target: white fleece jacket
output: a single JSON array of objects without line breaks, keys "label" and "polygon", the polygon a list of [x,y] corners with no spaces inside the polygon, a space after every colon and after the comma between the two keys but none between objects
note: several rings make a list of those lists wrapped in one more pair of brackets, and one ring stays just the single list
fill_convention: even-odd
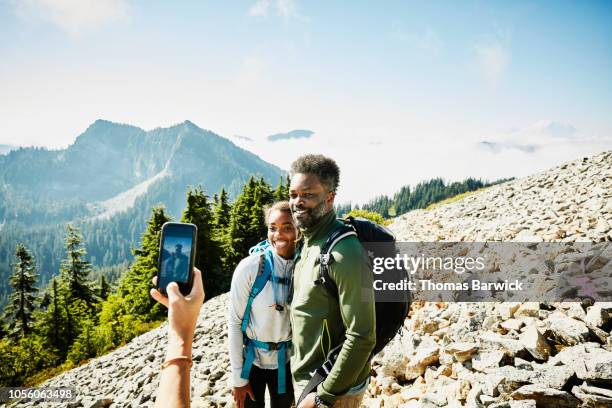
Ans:
[{"label": "white fleece jacket", "polygon": [[[255,253],[243,259],[236,268],[232,277],[228,315],[228,337],[233,386],[238,387],[246,385],[249,381],[240,377],[244,359],[243,335],[241,329],[242,320],[249,295],[256,278],[259,269],[261,254]],[[275,299],[272,285],[269,280],[264,288],[252,303],[251,316],[247,331],[247,337],[266,342],[278,342],[290,340],[291,334],[288,304],[282,312],[275,309]],[[264,369],[277,369],[277,351],[267,351],[255,347],[255,354],[254,365]],[[293,260],[287,260],[274,253],[274,276],[290,278],[293,272]],[[287,350],[287,357],[286,361],[289,361],[289,350]]]}]

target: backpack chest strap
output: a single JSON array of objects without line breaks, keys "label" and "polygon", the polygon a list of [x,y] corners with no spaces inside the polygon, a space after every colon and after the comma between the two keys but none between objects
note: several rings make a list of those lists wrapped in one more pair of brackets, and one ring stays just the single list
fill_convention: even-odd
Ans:
[{"label": "backpack chest strap", "polygon": [[241,373],[241,378],[245,379],[249,379],[250,372],[252,367],[255,355],[255,348],[259,348],[268,351],[278,351],[277,358],[278,393],[283,395],[286,391],[286,350],[291,344],[291,340],[280,342],[265,342],[255,339],[251,339],[244,335],[243,337],[246,350],[246,354]]}]

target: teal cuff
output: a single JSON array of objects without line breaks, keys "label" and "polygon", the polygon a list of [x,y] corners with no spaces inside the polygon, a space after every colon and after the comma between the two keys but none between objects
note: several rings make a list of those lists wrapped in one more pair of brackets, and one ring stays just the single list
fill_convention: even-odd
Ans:
[{"label": "teal cuff", "polygon": [[323,402],[324,402],[331,407],[340,396],[341,395],[338,395],[332,394],[326,391],[323,386],[323,383],[321,383],[317,386],[316,393]]}]

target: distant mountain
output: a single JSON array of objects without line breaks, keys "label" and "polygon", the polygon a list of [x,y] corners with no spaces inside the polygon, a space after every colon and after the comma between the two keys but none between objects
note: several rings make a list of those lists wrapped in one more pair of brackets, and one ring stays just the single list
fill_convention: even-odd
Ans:
[{"label": "distant mountain", "polygon": [[5,144],[0,144],[0,155],[3,155],[8,153],[12,150],[19,149],[17,148],[19,147]]},{"label": "distant mountain", "polygon": [[96,267],[116,265],[132,259],[131,248],[139,245],[140,235],[144,230],[153,205],[162,203],[175,220],[179,218],[185,206],[186,192],[189,186],[202,186],[205,192],[211,197],[225,187],[232,200],[250,176],[262,177],[274,187],[285,172],[228,140],[189,121],[167,128],[159,128],[149,131],[132,126],[98,119],[67,148],[62,150],[49,150],[42,148],[20,148],[0,157],[0,308],[5,303],[8,290],[8,278],[14,258],[15,244],[23,243],[34,252],[43,285],[58,272],[63,253],[64,226],[68,221],[77,224],[82,230],[89,258]]},{"label": "distant mountain", "polygon": [[289,132],[285,133],[280,133],[271,135],[267,137],[267,140],[271,142],[281,140],[297,139],[304,138],[309,138],[315,133],[310,130],[303,130],[297,129],[299,130],[293,130]]},{"label": "distant mountain", "polygon": [[104,202],[154,178],[156,183],[178,183],[177,189],[182,195],[186,185],[202,183],[208,191],[217,192],[222,186],[234,195],[250,175],[256,174],[270,181],[277,181],[282,172],[279,168],[261,160],[255,155],[237,146],[230,141],[211,132],[200,128],[189,121],[167,128],[159,128],[148,132],[133,126],[97,120],[65,150],[49,150],[38,148],[20,149],[0,158],[0,183],[8,190],[19,195],[32,195],[39,199],[63,200],[68,197],[88,203]]}]

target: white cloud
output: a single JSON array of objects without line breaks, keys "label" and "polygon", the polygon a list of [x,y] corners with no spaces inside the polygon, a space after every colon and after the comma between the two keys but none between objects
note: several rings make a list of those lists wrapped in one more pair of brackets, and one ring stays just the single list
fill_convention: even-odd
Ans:
[{"label": "white cloud", "polygon": [[505,150],[516,150],[525,153],[534,153],[555,148],[565,148],[570,149],[579,147],[597,147],[609,145],[612,140],[611,138],[594,137],[586,135],[570,124],[549,120],[541,120],[521,128],[517,128],[505,133],[497,135],[482,141],[478,142],[479,149],[488,152],[495,153],[499,153]]},{"label": "white cloud", "polygon": [[510,54],[506,46],[499,42],[477,46],[476,49],[478,59],[482,72],[490,83],[495,84],[500,80],[505,72],[510,60]]},{"label": "white cloud", "polygon": [[528,136],[556,138],[564,139],[575,138],[581,136],[577,129],[571,124],[548,120],[542,120],[532,124],[519,132]]},{"label": "white cloud", "polygon": [[52,24],[73,35],[77,35],[84,31],[90,31],[110,22],[120,20],[127,17],[127,0],[23,0],[14,2],[16,14],[23,19],[27,21],[39,21]]},{"label": "white cloud", "polygon": [[256,17],[267,17],[271,10],[275,10],[277,15],[287,20],[294,18],[306,20],[300,16],[297,11],[297,4],[296,0],[257,0],[249,9],[249,15]]}]

